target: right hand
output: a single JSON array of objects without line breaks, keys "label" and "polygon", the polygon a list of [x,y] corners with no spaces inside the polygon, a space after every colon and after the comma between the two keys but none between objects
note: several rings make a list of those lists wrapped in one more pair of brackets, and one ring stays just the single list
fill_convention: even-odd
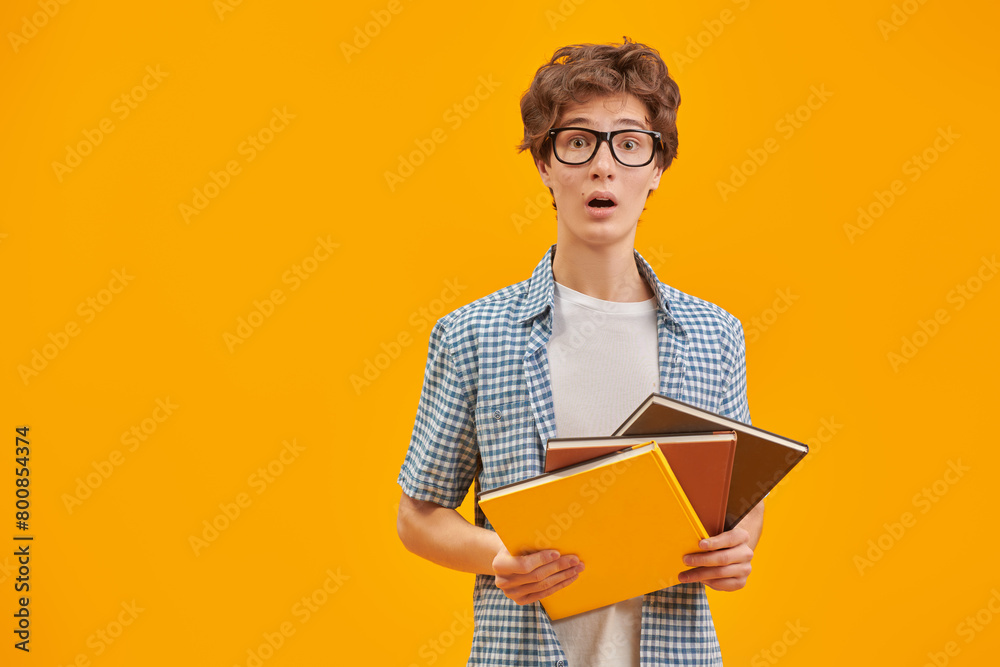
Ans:
[{"label": "right hand", "polygon": [[560,555],[557,551],[549,550],[540,551],[517,557],[511,555],[506,548],[502,547],[493,560],[492,565],[496,579],[496,584],[506,596],[520,605],[530,604],[550,595],[574,582],[585,567],[576,555]]}]

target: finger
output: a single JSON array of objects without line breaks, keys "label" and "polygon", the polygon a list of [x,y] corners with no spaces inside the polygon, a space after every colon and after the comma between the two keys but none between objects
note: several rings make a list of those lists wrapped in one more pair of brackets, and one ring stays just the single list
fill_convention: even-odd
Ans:
[{"label": "finger", "polygon": [[749,542],[749,532],[742,528],[737,527],[712,537],[701,540],[698,545],[699,549],[706,551],[728,548]]},{"label": "finger", "polygon": [[719,566],[735,563],[748,562],[752,560],[753,556],[753,550],[743,543],[737,547],[731,548],[685,555],[683,559],[684,564],[692,567]]},{"label": "finger", "polygon": [[567,578],[579,573],[584,567],[574,555],[572,558],[565,557],[555,562],[525,574],[514,573],[506,575],[498,573],[495,578],[495,585],[512,598],[541,591]]},{"label": "finger", "polygon": [[728,592],[739,590],[745,587],[747,583],[747,578],[724,578],[724,579],[705,580],[704,584],[714,590]]},{"label": "finger", "polygon": [[[522,556],[515,556],[509,555],[500,559],[500,564],[504,573],[523,574],[529,573],[543,566],[556,561],[560,558],[559,552],[554,550],[547,550],[530,553]],[[495,566],[495,569],[502,569]]]},{"label": "finger", "polygon": [[569,585],[577,580],[584,567],[582,563],[576,566],[556,573],[538,582],[532,582],[515,588],[511,590],[504,590],[505,594],[519,604],[529,604],[544,598]]},{"label": "finger", "polygon": [[[575,555],[564,555],[553,561],[531,568],[532,564],[540,561],[532,557],[522,557],[506,563],[495,563],[494,570],[498,577],[503,577],[517,585],[523,583],[536,583],[554,574],[574,567],[580,563],[579,558]],[[544,562],[547,559],[540,559]],[[520,561],[527,561],[526,564]]]},{"label": "finger", "polygon": [[570,577],[548,588],[548,589],[531,594],[525,598],[520,604],[529,604],[545,598],[575,582],[579,578],[579,573],[575,573]]},{"label": "finger", "polygon": [[560,581],[561,579],[582,571],[583,565],[576,556],[565,556],[554,562],[527,573],[498,574],[496,578],[496,585],[506,591],[518,589],[524,592],[535,592]]},{"label": "finger", "polygon": [[687,583],[699,581],[707,583],[712,580],[729,578],[744,579],[748,578],[752,570],[752,568],[749,562],[743,562],[739,563],[718,567],[701,567],[695,568],[681,572],[678,579],[682,583]]},{"label": "finger", "polygon": [[498,553],[493,562],[494,571],[499,574],[518,574],[529,572],[546,563],[556,560],[559,556],[558,552],[551,550],[536,552],[522,556],[512,556],[505,547]]},{"label": "finger", "polygon": [[495,584],[509,594],[516,592],[521,595],[540,591],[582,571],[583,565],[574,555],[571,560],[567,557],[561,558],[557,561],[541,567],[528,573],[497,574]]}]

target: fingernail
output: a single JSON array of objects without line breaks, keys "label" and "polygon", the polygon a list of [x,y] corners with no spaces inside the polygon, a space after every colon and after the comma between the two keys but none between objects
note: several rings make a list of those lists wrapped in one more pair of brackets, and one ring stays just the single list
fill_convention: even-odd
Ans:
[{"label": "fingernail", "polygon": [[706,539],[704,539],[699,542],[699,548],[705,550],[710,548],[711,544],[710,540]]},{"label": "fingernail", "polygon": [[689,565],[689,566],[693,564],[692,561],[693,559],[689,556],[684,556],[683,558],[683,562],[685,565]]}]

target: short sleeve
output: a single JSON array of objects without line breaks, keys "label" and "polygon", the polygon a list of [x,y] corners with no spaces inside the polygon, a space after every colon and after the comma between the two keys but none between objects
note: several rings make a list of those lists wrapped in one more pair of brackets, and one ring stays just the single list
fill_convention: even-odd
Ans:
[{"label": "short sleeve", "polygon": [[457,365],[448,341],[448,331],[443,319],[433,327],[430,337],[425,375],[414,426],[408,450],[397,481],[406,495],[418,500],[430,501],[445,507],[456,508],[461,504],[473,481],[476,471],[478,449],[475,434],[474,412],[465,378]]},{"label": "short sleeve", "polygon": [[724,352],[728,358],[729,369],[726,377],[724,390],[719,412],[722,415],[747,424],[751,423],[747,394],[746,371],[746,351],[744,333],[741,323],[736,318],[732,318],[732,327],[724,348]]}]

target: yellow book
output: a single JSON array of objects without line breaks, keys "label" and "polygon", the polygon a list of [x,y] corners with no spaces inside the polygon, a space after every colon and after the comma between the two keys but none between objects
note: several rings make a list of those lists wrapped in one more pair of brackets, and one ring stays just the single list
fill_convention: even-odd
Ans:
[{"label": "yellow book", "polygon": [[479,494],[479,505],[511,554],[520,555],[546,549],[577,555],[586,567],[575,582],[540,601],[553,621],[677,584],[679,572],[690,568],[683,564],[683,555],[699,551],[698,542],[709,536],[656,443],[651,442]]}]

